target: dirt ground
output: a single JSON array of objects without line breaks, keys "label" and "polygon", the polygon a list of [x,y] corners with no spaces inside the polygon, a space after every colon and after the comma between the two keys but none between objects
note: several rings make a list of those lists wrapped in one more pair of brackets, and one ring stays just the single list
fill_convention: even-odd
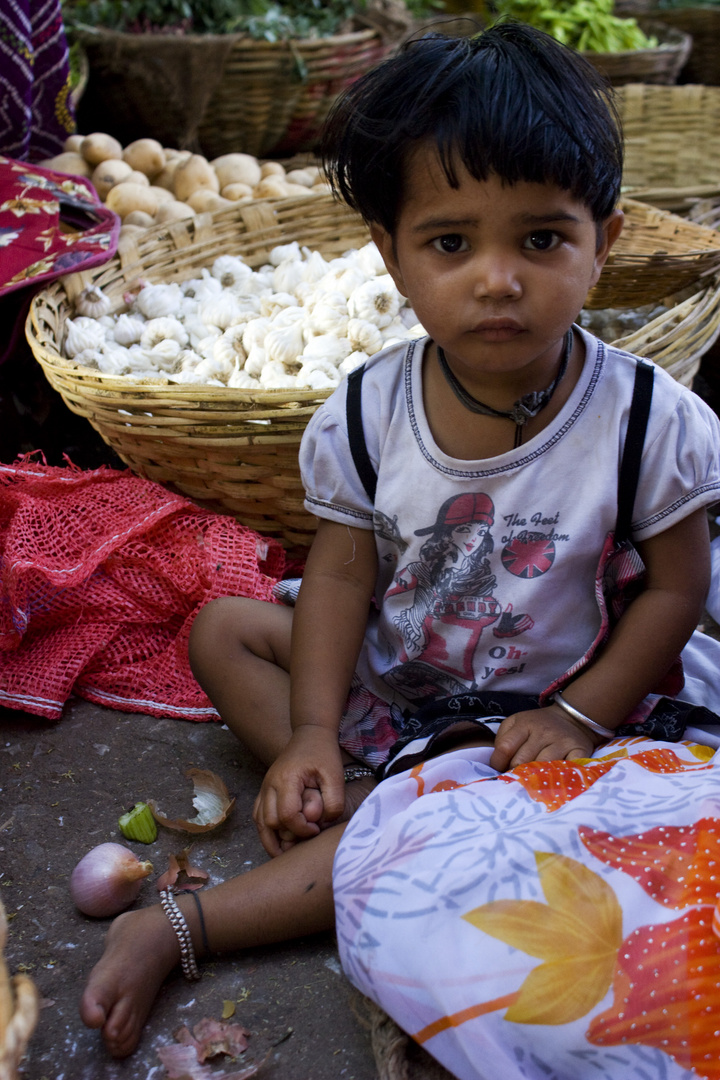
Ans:
[{"label": "dirt ground", "polygon": [[[7,959],[10,971],[28,970],[45,1002],[21,1075],[27,1080],[111,1080],[165,1077],[156,1048],[173,1042],[173,1032],[184,1023],[191,1027],[205,1016],[220,1019],[226,1000],[235,1003],[234,1019],[251,1032],[248,1049],[234,1068],[267,1058],[259,1076],[287,1080],[372,1080],[377,1074],[361,999],[342,975],[332,933],[203,965],[202,981],[188,984],[179,974],[166,983],[137,1052],[123,1063],[114,1062],[104,1051],[97,1032],[84,1029],[76,1006],[85,976],[100,954],[109,920],[93,920],[76,911],[67,889],[70,872],[83,853],[103,841],[125,842],[117,827],[118,816],[139,800],[151,798],[170,816],[194,816],[192,783],[184,776],[190,767],[210,769],[222,777],[237,801],[228,821],[192,845],[192,861],[209,872],[213,884],[245,871],[265,858],[249,814],[263,771],[220,724],[196,723],[117,713],[74,699],[56,724],[8,710],[0,711],[0,896],[10,917]],[[152,845],[128,844],[139,857],[153,861],[154,873],[144,882],[138,905],[156,902],[155,878],[167,868],[168,856],[186,847],[189,837],[163,828]]]}]

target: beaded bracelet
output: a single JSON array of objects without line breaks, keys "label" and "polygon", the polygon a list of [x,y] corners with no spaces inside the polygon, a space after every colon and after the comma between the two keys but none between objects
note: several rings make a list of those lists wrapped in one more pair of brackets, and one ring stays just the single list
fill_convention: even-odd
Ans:
[{"label": "beaded bracelet", "polygon": [[594,732],[606,738],[613,738],[617,735],[615,731],[602,726],[591,719],[571,705],[564,699],[561,693],[558,691],[551,696],[550,700],[559,706],[565,713],[578,722],[587,727]]},{"label": "beaded bracelet", "polygon": [[193,945],[188,925],[170,890],[160,891],[160,902],[164,912],[177,936],[180,948],[181,958],[181,965],[184,976],[190,981],[198,981],[201,977],[197,964]]},{"label": "beaded bracelet", "polygon": [[355,765],[350,763],[344,766],[344,779],[346,783],[362,778],[368,777],[375,778],[375,770],[367,766],[361,765]]}]

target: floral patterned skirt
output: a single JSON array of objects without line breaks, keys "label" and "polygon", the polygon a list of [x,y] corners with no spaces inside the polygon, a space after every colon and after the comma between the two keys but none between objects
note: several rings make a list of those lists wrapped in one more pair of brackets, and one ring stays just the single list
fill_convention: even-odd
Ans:
[{"label": "floral patterned skirt", "polygon": [[460,1080],[639,1080],[648,1078],[720,1080],[720,921],[716,909],[720,887],[720,750],[687,738],[671,745],[641,737],[616,739],[597,750],[591,759],[526,764],[501,775],[487,765],[491,750],[484,747],[452,751],[383,781],[352,818],[337,852],[333,878],[342,965],[351,981]]}]

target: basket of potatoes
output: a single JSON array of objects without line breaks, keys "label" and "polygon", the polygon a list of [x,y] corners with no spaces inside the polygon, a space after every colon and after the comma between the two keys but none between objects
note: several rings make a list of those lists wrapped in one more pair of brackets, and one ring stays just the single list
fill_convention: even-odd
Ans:
[{"label": "basket of potatoes", "polygon": [[156,138],[140,138],[124,146],[110,134],[98,132],[85,135],[72,135],[67,139],[63,153],[40,163],[53,170],[88,178],[103,202],[121,218],[124,229],[142,229],[228,208],[235,204],[270,198],[284,198],[327,194],[328,188],[317,165],[309,157],[297,159],[295,168],[277,161],[262,161],[247,153],[227,153],[211,161],[200,154],[164,147]]}]

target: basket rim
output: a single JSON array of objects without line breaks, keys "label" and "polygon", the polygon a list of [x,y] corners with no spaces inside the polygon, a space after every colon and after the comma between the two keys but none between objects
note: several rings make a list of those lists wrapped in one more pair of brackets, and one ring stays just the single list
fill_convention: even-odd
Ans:
[{"label": "basket rim", "polygon": [[153,46],[167,42],[169,47],[174,43],[199,43],[209,41],[220,41],[247,44],[272,52],[295,48],[316,47],[330,44],[337,45],[382,38],[378,30],[366,27],[334,35],[305,38],[295,38],[272,42],[254,39],[248,33],[209,34],[187,33],[189,34],[136,33],[112,30],[105,27],[96,27],[82,24],[76,31],[78,38],[90,42],[105,39],[118,39],[135,42],[139,41],[152,42]]}]

